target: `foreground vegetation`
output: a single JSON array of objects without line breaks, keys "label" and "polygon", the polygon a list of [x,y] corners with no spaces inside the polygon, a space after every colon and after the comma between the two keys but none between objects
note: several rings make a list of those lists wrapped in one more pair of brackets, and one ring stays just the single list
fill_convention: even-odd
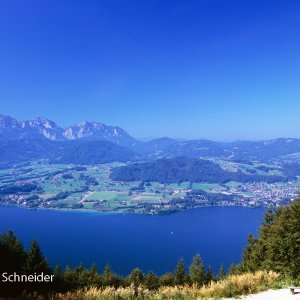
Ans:
[{"label": "foreground vegetation", "polygon": [[278,286],[279,282],[279,274],[274,272],[259,271],[253,274],[249,273],[241,275],[232,275],[219,281],[212,281],[206,285],[201,286],[197,284],[178,286],[165,286],[161,287],[156,290],[152,290],[142,285],[136,286],[132,284],[128,287],[121,287],[117,288],[113,287],[99,288],[94,287],[86,289],[69,292],[63,294],[61,293],[54,295],[53,299],[58,300],[77,300],[81,299],[92,300],[137,299],[151,300],[174,299],[201,299],[225,297],[233,297],[245,294],[258,292],[273,287]]},{"label": "foreground vegetation", "polygon": [[128,276],[124,277],[114,273],[108,265],[101,274],[95,264],[88,270],[81,265],[73,269],[67,267],[63,272],[59,266],[52,270],[40,250],[38,243],[34,240],[29,251],[25,251],[21,243],[11,231],[1,236],[0,243],[0,255],[1,261],[0,272],[27,274],[39,273],[54,274],[54,283],[30,283],[8,284],[1,283],[0,290],[0,296],[12,296],[25,299],[107,299],[199,299],[227,297],[234,297],[244,294],[253,293],[270,288],[281,287],[290,284],[299,284],[300,280],[300,199],[296,199],[291,205],[267,213],[258,237],[249,236],[248,245],[245,250],[241,264],[231,266],[227,275],[222,266],[219,273],[216,277],[208,266],[208,269],[203,265],[200,255],[196,255],[188,269],[181,258],[173,272],[159,276],[152,272],[145,274],[138,268],[134,269]]}]

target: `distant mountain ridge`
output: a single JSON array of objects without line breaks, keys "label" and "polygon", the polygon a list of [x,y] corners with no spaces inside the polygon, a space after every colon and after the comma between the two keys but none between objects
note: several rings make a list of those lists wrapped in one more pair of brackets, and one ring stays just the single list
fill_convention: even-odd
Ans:
[{"label": "distant mountain ridge", "polygon": [[127,146],[132,146],[139,142],[139,141],[129,135],[126,131],[119,127],[106,125],[100,122],[84,122],[65,128],[58,127],[55,122],[45,118],[39,117],[34,120],[19,121],[9,116],[0,115],[0,138],[5,139],[22,139],[43,137],[49,140],[56,141],[64,141],[82,139],[87,139],[107,141],[118,145]]},{"label": "distant mountain ridge", "polygon": [[177,141],[169,138],[161,138],[149,142],[136,144],[132,149],[138,153],[145,155],[148,159],[157,158],[171,158],[184,156],[189,157],[203,158],[216,157],[237,162],[253,160],[263,161],[265,162],[271,159],[296,153],[300,153],[300,139],[290,138],[280,138],[272,140],[254,141],[219,142],[204,139],[198,140]]},{"label": "distant mountain ridge", "polygon": [[287,158],[298,163],[300,159],[300,139],[290,138],[282,138],[271,140],[253,141],[220,142],[203,139],[195,140],[178,140],[164,137],[145,142],[140,141],[132,137],[123,129],[117,126],[111,126],[98,122],[82,122],[66,128],[59,127],[55,122],[42,117],[26,121],[19,121],[9,116],[0,115],[0,163],[24,161],[31,159],[44,158],[51,161],[71,163],[100,163],[114,161],[135,161],[139,160],[146,161],[164,158],[186,157],[193,158],[218,158],[236,162],[259,161],[265,163],[277,159]]}]

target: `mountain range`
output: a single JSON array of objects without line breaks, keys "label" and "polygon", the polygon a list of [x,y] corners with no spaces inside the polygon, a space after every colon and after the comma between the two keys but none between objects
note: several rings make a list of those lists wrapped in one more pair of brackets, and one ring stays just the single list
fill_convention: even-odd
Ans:
[{"label": "mountain range", "polygon": [[9,116],[0,115],[0,163],[6,163],[19,162],[37,159],[45,159],[51,162],[85,164],[93,164],[117,161],[125,162],[132,161],[146,161],[164,158],[186,157],[193,158],[219,158],[237,162],[261,161],[265,163],[271,160],[289,155],[297,157],[300,152],[300,139],[282,138],[271,140],[255,141],[218,142],[205,139],[181,141],[166,137],[144,142],[138,140],[129,135],[125,130],[117,126],[111,126],[98,122],[82,122],[66,128],[59,127],[55,122],[41,117],[34,120],[19,121]]},{"label": "mountain range", "polygon": [[87,139],[108,141],[118,145],[129,146],[135,145],[138,141],[129,135],[126,131],[119,127],[115,126],[108,126],[100,122],[82,122],[66,128],[58,127],[55,122],[41,117],[36,118],[35,120],[19,121],[9,116],[0,115],[0,138],[5,139],[29,139],[43,137],[52,141],[65,141],[83,139]]},{"label": "mountain range", "polygon": [[138,143],[132,147],[136,152],[145,155],[149,158],[167,158],[183,156],[188,157],[196,157],[200,158],[211,157],[216,157],[232,161],[240,162],[257,160],[266,162],[271,159],[282,157],[282,156],[300,152],[300,139],[290,138],[280,138],[271,140],[253,141],[220,142],[202,139],[200,140],[195,140],[179,141],[168,138],[160,138],[144,143]]}]

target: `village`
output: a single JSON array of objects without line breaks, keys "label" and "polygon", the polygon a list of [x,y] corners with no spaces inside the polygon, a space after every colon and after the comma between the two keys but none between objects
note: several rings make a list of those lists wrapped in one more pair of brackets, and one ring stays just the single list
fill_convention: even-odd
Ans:
[{"label": "village", "polygon": [[[29,208],[58,209],[80,209],[107,212],[158,214],[165,214],[198,207],[213,206],[272,207],[276,207],[287,204],[298,195],[298,181],[279,183],[252,182],[246,183],[231,182],[224,184],[191,183],[185,182],[178,184],[161,184],[157,182],[138,183],[112,182],[102,174],[110,172],[110,167],[104,166],[95,168],[85,169],[81,168],[74,172],[74,168],[68,168],[53,172],[47,175],[43,169],[43,175],[40,181],[35,180],[39,172],[33,172],[31,180],[26,172],[26,177],[22,179],[20,171],[18,181],[6,185],[2,183],[0,187],[0,204],[25,206]],[[97,176],[101,173],[101,177]]]}]

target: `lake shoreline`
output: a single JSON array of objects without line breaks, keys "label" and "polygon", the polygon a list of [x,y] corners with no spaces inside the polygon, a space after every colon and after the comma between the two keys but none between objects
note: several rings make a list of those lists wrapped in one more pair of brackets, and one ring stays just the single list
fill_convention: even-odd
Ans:
[{"label": "lake shoreline", "polygon": [[12,204],[6,203],[0,203],[0,208],[1,206],[6,207],[14,207],[35,211],[51,211],[60,212],[58,211],[67,212],[74,212],[89,213],[103,215],[136,215],[155,216],[159,216],[170,215],[179,213],[187,211],[205,208],[224,207],[235,207],[251,209],[266,209],[266,207],[257,206],[255,207],[250,206],[234,205],[208,205],[182,209],[180,210],[161,213],[154,213],[132,212],[128,212],[112,211],[114,210],[108,211],[104,211],[89,209],[83,209],[77,208],[79,209],[63,208],[56,208],[50,207],[52,208],[39,207],[31,208],[27,206],[23,205]]}]

